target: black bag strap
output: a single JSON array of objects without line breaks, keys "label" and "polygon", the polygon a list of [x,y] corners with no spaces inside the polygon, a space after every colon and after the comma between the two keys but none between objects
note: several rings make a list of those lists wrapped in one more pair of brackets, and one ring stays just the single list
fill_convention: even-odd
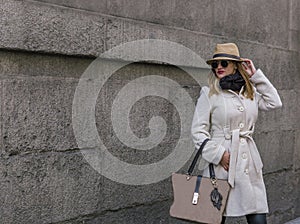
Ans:
[{"label": "black bag strap", "polygon": [[211,162],[209,165],[209,171],[211,180],[212,179],[216,179],[214,168],[214,166]]},{"label": "black bag strap", "polygon": [[188,170],[187,175],[189,175],[189,177],[192,173],[199,157],[202,153],[204,147],[209,140],[208,138],[204,140],[196,154]]}]

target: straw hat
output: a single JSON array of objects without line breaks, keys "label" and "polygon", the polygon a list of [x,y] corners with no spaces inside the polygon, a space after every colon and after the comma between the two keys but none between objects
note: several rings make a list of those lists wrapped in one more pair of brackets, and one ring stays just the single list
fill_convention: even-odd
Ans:
[{"label": "straw hat", "polygon": [[222,44],[218,44],[216,45],[214,54],[212,59],[207,60],[206,62],[210,65],[212,61],[219,60],[230,60],[239,61],[243,61],[243,60],[240,56],[238,48],[236,44],[232,43],[226,43]]}]

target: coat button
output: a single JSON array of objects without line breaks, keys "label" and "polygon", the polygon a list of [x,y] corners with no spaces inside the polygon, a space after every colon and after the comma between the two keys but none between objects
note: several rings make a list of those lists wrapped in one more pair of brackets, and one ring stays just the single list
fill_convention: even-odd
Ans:
[{"label": "coat button", "polygon": [[241,138],[240,141],[243,145],[246,141],[244,138]]},{"label": "coat button", "polygon": [[247,159],[247,154],[245,153],[243,153],[242,156],[243,159]]},{"label": "coat button", "polygon": [[230,134],[226,134],[225,137],[225,139],[229,140],[230,138],[231,140],[231,135]]},{"label": "coat button", "polygon": [[244,171],[247,176],[249,174],[249,170],[248,169],[244,169],[246,170]]},{"label": "coat button", "polygon": [[242,106],[241,106],[237,109],[241,112],[245,111],[244,110],[244,107]]},{"label": "coat button", "polygon": [[239,129],[240,127],[241,129],[244,128],[244,123],[241,122],[239,125]]}]

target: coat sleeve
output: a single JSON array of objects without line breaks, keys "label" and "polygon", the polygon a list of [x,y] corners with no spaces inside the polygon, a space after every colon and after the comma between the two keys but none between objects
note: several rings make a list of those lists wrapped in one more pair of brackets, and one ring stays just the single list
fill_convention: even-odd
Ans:
[{"label": "coat sleeve", "polygon": [[259,68],[254,75],[250,78],[251,82],[255,85],[256,90],[256,97],[258,104],[259,109],[267,111],[273,109],[282,107],[282,103],[279,95],[276,89],[263,73]]},{"label": "coat sleeve", "polygon": [[[209,133],[211,125],[210,121],[211,115],[211,106],[208,95],[209,90],[208,87],[203,87],[200,92],[200,96],[197,101],[196,107],[192,123],[191,131],[193,140],[196,147],[198,149],[203,141],[207,138],[211,139],[210,133]],[[213,164],[218,165],[225,151],[225,149],[221,144],[211,140],[210,139],[205,146],[202,153],[202,158],[208,162]]]}]

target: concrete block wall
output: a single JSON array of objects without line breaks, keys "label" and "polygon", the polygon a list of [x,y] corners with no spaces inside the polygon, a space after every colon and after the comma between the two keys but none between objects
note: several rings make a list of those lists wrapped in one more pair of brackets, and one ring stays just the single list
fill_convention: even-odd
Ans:
[{"label": "concrete block wall", "polygon": [[[0,6],[0,83],[1,87],[0,174],[0,223],[181,223],[187,223],[169,217],[168,212],[172,199],[170,178],[150,185],[134,186],[116,183],[96,172],[84,159],[77,145],[72,126],[72,106],[75,90],[81,76],[93,60],[103,52],[122,43],[145,38],[169,40],[182,44],[191,49],[205,59],[210,57],[216,43],[233,41],[239,45],[242,56],[252,58],[257,68],[261,68],[277,88],[283,101],[283,107],[278,110],[260,114],[255,136],[265,165],[264,172],[270,207],[269,223],[283,223],[300,215],[300,139],[299,97],[300,71],[299,55],[300,45],[300,5],[298,0],[277,1],[215,0],[163,0],[86,0],[2,0]],[[137,136],[142,137],[149,135],[148,121],[154,115],[163,117],[168,126],[167,134],[161,143],[152,150],[143,152],[131,149],[118,140],[112,129],[110,118],[111,105],[118,91],[131,80],[147,75],[160,75],[175,80],[196,101],[201,86],[181,70],[170,65],[143,62],[129,65],[116,72],[100,92],[95,112],[98,131],[111,153],[125,161],[138,164],[146,164],[160,160],[169,154],[180,137],[180,118],[174,107],[163,99],[148,98],[139,101],[132,110],[131,127]],[[228,219],[227,223],[245,223],[244,217]]]}]

